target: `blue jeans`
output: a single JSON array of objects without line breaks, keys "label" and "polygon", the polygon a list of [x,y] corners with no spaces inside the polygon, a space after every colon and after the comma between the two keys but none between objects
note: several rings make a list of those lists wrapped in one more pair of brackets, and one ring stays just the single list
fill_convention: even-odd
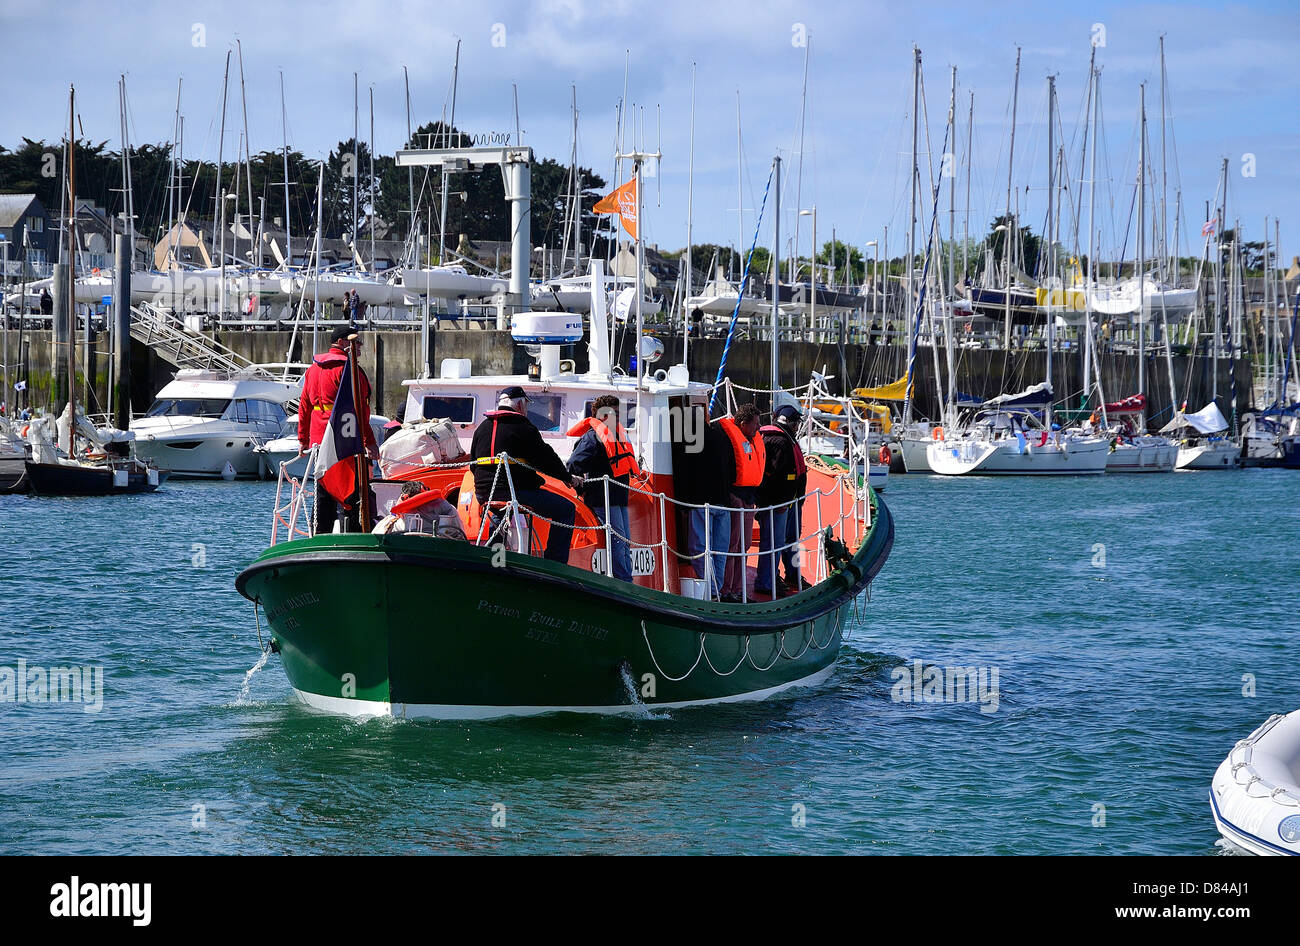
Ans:
[{"label": "blue jeans", "polygon": [[784,576],[787,584],[796,585],[801,577],[800,570],[796,557],[802,553],[801,547],[793,544],[799,542],[802,537],[802,502],[788,509],[787,516],[787,525],[784,542],[791,547],[781,553],[781,557],[784,564]]},{"label": "blue jeans", "polygon": [[[690,509],[689,516],[688,553],[693,556],[705,556],[693,559],[693,567],[698,578],[705,578],[711,563],[710,593],[716,597],[720,592],[726,565],[726,554],[730,540],[730,508],[725,505],[708,509]],[[706,515],[708,522],[708,548],[706,544]]]},{"label": "blue jeans", "polygon": [[[611,539],[613,550],[612,569],[614,578],[622,581],[631,582],[633,578],[629,545],[627,539],[630,535],[628,509],[625,505],[615,505],[611,503],[609,509],[611,532]],[[605,510],[603,504],[591,508],[595,516],[604,526],[605,522]]]},{"label": "blue jeans", "polygon": [[517,500],[524,506],[545,517],[563,525],[550,525],[544,558],[568,564],[573,532],[572,527],[576,516],[576,509],[572,502],[554,493],[539,488],[537,489],[516,489]]},{"label": "blue jeans", "polygon": [[760,534],[758,564],[755,580],[755,592],[772,593],[777,577],[778,564],[784,555],[773,550],[787,542],[789,507],[759,512],[758,517]]}]

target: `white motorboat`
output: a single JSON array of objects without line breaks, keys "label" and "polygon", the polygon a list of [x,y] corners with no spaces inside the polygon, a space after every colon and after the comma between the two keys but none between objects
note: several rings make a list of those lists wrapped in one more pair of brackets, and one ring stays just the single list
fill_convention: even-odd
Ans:
[{"label": "white motorboat", "polygon": [[1300,855],[1300,710],[1284,715],[1273,715],[1246,738],[1238,742],[1215,772],[1209,796],[1215,824],[1223,838],[1236,847],[1257,855]]},{"label": "white motorboat", "polygon": [[137,455],[178,477],[227,478],[259,476],[262,460],[256,448],[278,436],[301,390],[301,378],[276,378],[256,366],[241,372],[231,373],[182,368],[159,392],[146,414],[132,421]]},{"label": "white motorboat", "polygon": [[[307,456],[300,454],[300,444],[298,438],[299,415],[295,413],[286,418],[276,438],[267,441],[254,448],[260,459],[260,476],[264,478],[277,479],[282,464],[288,463],[287,471],[290,476],[301,479],[306,472]],[[377,444],[383,445],[389,419],[381,415],[371,414],[370,423]],[[376,478],[382,475],[376,472]]]}]

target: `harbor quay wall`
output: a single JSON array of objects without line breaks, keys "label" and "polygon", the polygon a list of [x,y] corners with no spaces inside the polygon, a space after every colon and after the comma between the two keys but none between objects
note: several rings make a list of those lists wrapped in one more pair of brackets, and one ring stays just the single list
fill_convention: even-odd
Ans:
[{"label": "harbor quay wall", "polygon": [[[903,375],[907,351],[897,346],[846,344],[842,356],[836,344],[792,341],[780,344],[779,382],[784,388],[805,384],[814,370],[834,377],[827,384],[835,394],[852,387],[884,384]],[[374,388],[373,411],[391,416],[405,398],[403,380],[419,376],[423,362],[420,331],[366,331],[361,360]],[[1045,350],[960,349],[955,355],[959,392],[981,398],[1017,391],[1045,379]],[[469,358],[475,374],[524,374],[532,358],[505,331],[443,328],[430,331],[430,362],[436,375],[443,358]],[[221,331],[214,334],[220,342],[254,363],[302,362],[311,360],[311,334],[286,331]],[[9,363],[12,383],[25,367],[30,405],[49,405],[55,359],[50,332],[25,332],[26,366],[11,330]],[[765,389],[771,385],[770,343],[762,339],[736,339],[727,353],[726,375],[737,385]],[[177,370],[144,345],[132,341],[132,411],[142,412]],[[1173,356],[1174,391],[1193,411],[1208,403],[1215,388],[1210,357]],[[946,386],[947,371],[944,352],[939,352],[941,388],[937,383],[933,351],[921,346],[915,358],[915,417],[939,417]],[[1139,363],[1135,353],[1103,350],[1100,356],[1103,391],[1108,400],[1116,400],[1138,391]],[[1252,365],[1247,357],[1232,362],[1220,359],[1217,384],[1220,407],[1230,417],[1233,366],[1239,416],[1252,408]],[[1083,385],[1083,360],[1078,350],[1053,353],[1053,386],[1059,406],[1078,404]],[[1150,403],[1147,417],[1156,425],[1171,416],[1166,358],[1160,353],[1146,357],[1146,390]],[[687,359],[693,380],[711,380],[716,376],[726,339],[711,337],[689,340]],[[90,413],[107,411],[109,356],[106,336],[101,333],[92,343]],[[632,332],[616,334],[615,359],[626,369],[635,346]],[[655,369],[682,361],[683,339],[663,338],[666,350]],[[579,372],[588,368],[586,343],[564,346],[560,357],[572,360]],[[79,349],[78,399],[83,396],[82,357]],[[739,401],[767,398],[737,391]],[[317,343],[323,350],[329,337],[322,331]]]}]

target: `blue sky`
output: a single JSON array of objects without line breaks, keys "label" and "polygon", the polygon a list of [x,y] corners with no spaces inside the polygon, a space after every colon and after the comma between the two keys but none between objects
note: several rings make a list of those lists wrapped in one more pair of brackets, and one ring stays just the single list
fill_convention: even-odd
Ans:
[{"label": "blue sky", "polygon": [[[1046,75],[1055,73],[1066,145],[1078,135],[1094,23],[1102,26],[1104,152],[1097,202],[1104,245],[1122,243],[1135,175],[1138,85],[1145,80],[1157,185],[1160,173],[1158,36],[1165,34],[1172,125],[1168,200],[1181,188],[1186,228],[1198,235],[1205,201],[1214,197],[1221,159],[1229,158],[1229,217],[1240,216],[1248,238],[1259,239],[1266,215],[1282,218],[1282,256],[1300,254],[1300,132],[1296,127],[1300,14],[1294,4],[1076,3],[1006,5],[849,2],[645,3],[560,0],[426,4],[325,0],[308,5],[271,3],[136,3],[113,12],[92,3],[42,4],[0,0],[0,32],[17,51],[0,110],[0,142],[59,137],[69,82],[77,86],[86,135],[118,145],[117,73],[127,72],[134,141],[164,141],[170,133],[178,77],[183,77],[188,157],[215,158],[223,62],[237,36],[243,43],[253,149],[281,146],[278,70],[284,70],[292,147],[318,156],[352,133],[352,71],[360,72],[363,137],[367,89],[375,87],[377,151],[391,153],[405,136],[403,66],[409,67],[416,122],[441,116],[448,95],[455,39],[463,40],[456,123],[469,133],[513,132],[512,84],[517,82],[523,139],[542,155],[566,158],[570,147],[570,86],[578,87],[580,160],[611,176],[616,107],[625,83],[644,128],[643,145],[665,152],[661,176],[647,188],[646,238],[668,248],[685,244],[692,63],[696,69],[694,231],[696,242],[738,241],[736,95],[740,91],[746,244],[773,154],[787,159],[782,231],[790,235],[796,206],[818,206],[818,242],[831,234],[861,246],[888,231],[891,256],[903,245],[906,220],[912,44],[922,48],[931,147],[936,161],[947,115],[950,65],[958,67],[958,162],[963,162],[968,95],[975,91],[970,232],[981,235],[1006,202],[1006,158],[1015,46],[1023,48],[1013,184],[1023,220],[1040,230],[1046,181]],[[797,137],[805,50],[795,43],[805,32],[812,43],[801,176]],[[235,150],[242,124],[233,98],[225,153]],[[965,165],[958,166],[958,236],[966,203]],[[1183,251],[1199,254],[1199,235],[1184,238]],[[810,218],[803,217],[801,246],[808,247]],[[1077,152],[1070,178],[1080,194]],[[771,243],[770,213],[759,242]]]}]

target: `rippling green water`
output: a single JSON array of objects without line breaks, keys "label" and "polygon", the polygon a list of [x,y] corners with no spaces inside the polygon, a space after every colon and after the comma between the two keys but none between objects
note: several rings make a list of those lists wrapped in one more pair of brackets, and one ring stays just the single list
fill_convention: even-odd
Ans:
[{"label": "rippling green water", "polygon": [[[1300,474],[1277,470],[1059,480],[895,478],[885,496],[897,518],[897,543],[829,683],[773,702],[679,711],[641,719],[570,716],[486,723],[351,721],[315,714],[296,704],[275,657],[241,689],[259,654],[252,609],[233,589],[234,574],[267,542],[272,484],[170,483],[154,496],[92,500],[0,498],[0,665],[103,665],[106,675],[103,711],[88,715],[79,706],[0,703],[0,848],[8,853],[545,852],[1214,853],[1216,835],[1206,801],[1211,774],[1231,746],[1271,713],[1300,708],[1295,637]],[[917,661],[998,669],[997,712],[981,713],[979,704],[894,702],[892,669]],[[1254,675],[1256,696],[1242,696],[1245,674]]]}]

